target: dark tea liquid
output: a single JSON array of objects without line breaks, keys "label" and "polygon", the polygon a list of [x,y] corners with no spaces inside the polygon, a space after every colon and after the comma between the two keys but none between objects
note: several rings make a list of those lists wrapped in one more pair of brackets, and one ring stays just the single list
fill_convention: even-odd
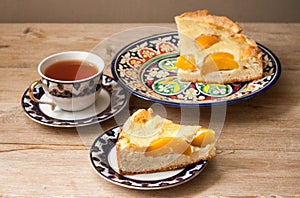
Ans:
[{"label": "dark tea liquid", "polygon": [[49,66],[45,69],[44,75],[50,78],[58,80],[67,81],[71,81],[84,79],[92,76],[99,72],[98,71],[97,67],[88,62],[85,62],[77,60],[69,60],[65,61],[61,61],[53,64]]}]

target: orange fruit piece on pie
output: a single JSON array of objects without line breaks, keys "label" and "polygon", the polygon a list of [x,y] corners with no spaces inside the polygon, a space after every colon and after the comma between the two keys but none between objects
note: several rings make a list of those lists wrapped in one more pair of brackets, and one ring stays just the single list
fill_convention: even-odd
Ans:
[{"label": "orange fruit piece on pie", "polygon": [[212,35],[202,35],[200,36],[195,39],[196,43],[202,47],[203,49],[207,49],[208,48],[214,44],[219,42],[220,40],[220,38],[216,36]]},{"label": "orange fruit piece on pie", "polygon": [[182,69],[183,70],[195,71],[197,68],[195,61],[195,59],[193,55],[182,55],[177,58],[177,62],[175,62],[175,66],[178,68]]},{"label": "orange fruit piece on pie", "polygon": [[192,146],[202,147],[206,147],[205,146],[214,142],[214,137],[215,135],[213,130],[207,129],[206,130],[195,137],[191,143]]},{"label": "orange fruit piece on pie", "polygon": [[162,137],[164,138],[159,138],[151,142],[151,143],[146,150],[146,155],[157,156],[158,156],[166,154],[175,153],[181,154],[190,155],[192,154],[192,151],[190,145],[184,140],[180,138],[176,137]]}]

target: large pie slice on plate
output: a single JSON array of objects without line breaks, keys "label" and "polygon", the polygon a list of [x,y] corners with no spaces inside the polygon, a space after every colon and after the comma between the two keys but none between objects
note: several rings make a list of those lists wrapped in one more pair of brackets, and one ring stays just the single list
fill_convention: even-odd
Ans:
[{"label": "large pie slice on plate", "polygon": [[175,17],[179,35],[179,47],[180,55],[176,64],[179,69],[178,76],[181,81],[211,83],[230,83],[250,81],[262,78],[263,72],[262,53],[254,40],[248,38],[242,33],[242,29],[238,24],[223,16],[217,16],[211,15],[206,9],[193,12],[187,12]]}]

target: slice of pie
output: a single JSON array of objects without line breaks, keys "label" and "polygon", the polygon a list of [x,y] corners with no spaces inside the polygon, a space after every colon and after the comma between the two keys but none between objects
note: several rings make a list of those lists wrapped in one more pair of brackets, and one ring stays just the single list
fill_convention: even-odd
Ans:
[{"label": "slice of pie", "polygon": [[127,174],[148,173],[171,170],[181,168],[193,163],[199,162],[201,160],[208,160],[212,158],[216,155],[215,140],[215,135],[214,131],[200,126],[192,126],[176,124],[169,120],[154,114],[151,108],[147,110],[141,109],[135,112],[125,123],[121,129],[116,145],[116,150],[119,172],[122,174]]},{"label": "slice of pie", "polygon": [[199,10],[201,11],[187,12],[175,17],[176,22],[179,35],[179,47],[180,55],[175,65],[179,68],[178,73],[179,80],[192,82],[215,83],[229,83],[249,81],[258,79],[263,76],[263,72],[262,53],[254,40],[248,38],[242,33],[242,29],[238,24],[223,16],[218,16],[210,15],[207,10]]}]

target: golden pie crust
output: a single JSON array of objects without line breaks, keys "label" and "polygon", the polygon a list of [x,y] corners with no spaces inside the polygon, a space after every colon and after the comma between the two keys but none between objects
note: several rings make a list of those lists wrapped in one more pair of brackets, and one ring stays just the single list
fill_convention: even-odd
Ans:
[{"label": "golden pie crust", "polygon": [[[191,55],[195,57],[198,70],[196,71],[191,71],[179,69],[178,74],[179,80],[192,82],[215,83],[230,83],[250,81],[259,79],[263,77],[263,70],[262,53],[255,41],[249,38],[244,34],[242,32],[242,28],[235,22],[224,16],[219,16],[211,15],[206,9],[193,12],[187,12],[175,17],[179,34],[179,45],[180,55]],[[206,58],[211,54],[212,54],[218,52],[227,52],[234,55],[234,59],[239,65],[238,69],[216,71],[209,74],[202,72],[201,66],[202,67]],[[221,41],[205,49],[195,49],[195,39],[202,35],[210,35],[219,37]]]},{"label": "golden pie crust", "polygon": [[225,29],[232,32],[233,33],[240,33],[242,30],[242,28],[235,22],[224,16],[219,16],[211,15],[208,10],[197,10],[199,11],[191,12],[186,12],[180,15],[175,17],[176,24],[177,23],[179,23],[184,20],[191,20],[200,23],[212,24],[211,25],[216,27],[217,28]]}]

